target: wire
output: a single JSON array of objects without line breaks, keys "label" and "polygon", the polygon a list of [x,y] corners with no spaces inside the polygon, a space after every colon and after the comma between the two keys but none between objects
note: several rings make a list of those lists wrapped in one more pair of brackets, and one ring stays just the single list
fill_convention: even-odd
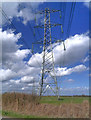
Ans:
[{"label": "wire", "polygon": [[[10,19],[9,19],[4,11],[4,10],[1,9],[1,11],[6,20],[8,20],[10,24],[16,31],[16,33],[18,33],[17,30],[15,26]],[[22,40],[28,48],[29,50],[28,44],[24,41],[23,37]],[[39,66],[41,69],[41,66],[38,61],[39,60],[35,59]],[[32,28],[30,24],[29,27],[31,29],[32,33],[33,33],[34,33]],[[34,56],[36,55],[34,54],[33,54]],[[34,37],[36,40],[35,36]],[[35,56],[34,58],[36,58]],[[33,35],[34,35],[35,34],[33,34]],[[32,87],[33,87],[33,86],[32,85]],[[34,87],[35,89],[35,86]],[[19,91],[19,90],[18,89],[18,91]],[[20,89],[20,91],[21,91],[21,90]]]},{"label": "wire", "polygon": [[[64,29],[65,16],[66,12],[66,1],[63,6],[63,13],[64,11],[63,18],[63,23],[62,24]],[[63,39],[64,33],[63,31],[62,37]]]},{"label": "wire", "polygon": [[[35,33],[30,23],[28,23],[28,26],[32,33],[35,40],[36,41],[37,40],[38,41],[36,37]],[[20,10],[24,8],[25,7],[20,6],[22,5],[20,3],[19,6]],[[38,29],[37,30],[39,37],[41,37],[41,35]],[[29,3],[32,10],[33,12],[33,9],[31,3]],[[34,29],[35,29],[35,28],[34,27]]]},{"label": "wire", "polygon": [[[16,34],[20,32],[19,31],[18,32],[15,26],[12,22],[7,16],[3,9],[2,8],[2,13],[5,18],[9,23],[10,21],[10,25],[16,30]],[[22,39],[24,43],[28,49],[30,49],[27,43],[25,42],[24,38],[21,38],[21,41]],[[1,6],[0,8],[1,10]]]},{"label": "wire", "polygon": [[66,37],[69,37],[70,32],[71,28],[72,21],[73,19],[74,13],[76,2],[72,2],[70,13],[68,25],[67,33]]},{"label": "wire", "polygon": [[[32,27],[29,23],[29,27],[32,33],[35,40],[36,41],[37,40],[35,34],[34,36],[34,32]],[[38,64],[40,68],[41,66],[37,59],[36,60]],[[19,3],[20,10],[22,7]],[[36,57],[34,53],[32,51],[32,55],[34,55]],[[31,7],[32,9],[32,6]]]},{"label": "wire", "polygon": [[[7,16],[3,9],[2,10],[0,6],[0,8],[4,17],[10,22],[12,27],[16,30],[16,33],[20,33],[18,32],[17,31],[17,30],[13,23],[12,22]],[[25,44],[28,49],[30,49],[24,39],[25,38],[21,38]],[[36,60],[38,64],[40,63],[38,61],[38,60]],[[35,55],[34,54],[34,56],[35,56]],[[40,66],[41,65],[39,65],[39,66]]]},{"label": "wire", "polygon": [[[28,24],[28,26],[32,33],[35,40],[36,42],[37,39],[35,35],[33,34],[35,34],[33,29],[31,25],[32,24]],[[22,4],[19,4],[19,6],[20,10],[24,8],[25,7],[20,5]]]},{"label": "wire", "polygon": [[[40,33],[38,29],[37,30],[38,34],[40,38],[42,38]],[[30,2],[31,9],[34,10],[31,4]],[[36,16],[35,15],[35,17],[36,17]]]}]

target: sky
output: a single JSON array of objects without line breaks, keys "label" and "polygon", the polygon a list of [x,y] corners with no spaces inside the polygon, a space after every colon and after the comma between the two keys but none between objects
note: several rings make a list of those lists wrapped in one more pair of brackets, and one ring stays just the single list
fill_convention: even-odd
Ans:
[{"label": "sky", "polygon": [[[62,24],[64,33],[62,33],[61,28],[60,26],[54,27],[51,30],[52,35],[53,51],[55,67],[55,71],[58,83],[59,90],[59,94],[62,95],[80,95],[84,94],[88,95],[89,93],[89,38],[89,7],[88,3],[82,2],[77,2],[73,4],[72,2],[62,2],[47,2],[41,1],[43,2],[30,3],[32,2],[26,3],[28,2],[21,3],[17,2],[13,3],[11,2],[3,3],[2,6],[3,13],[2,14],[2,27],[0,27],[0,36],[0,40],[2,40],[2,56],[0,52],[0,55],[2,58],[2,63],[0,63],[0,82],[2,82],[2,92],[14,91],[31,93],[34,89],[37,93],[39,92],[38,88],[41,75],[42,55],[43,57],[42,49],[43,51],[43,45],[37,44],[34,45],[34,54],[32,54],[32,43],[43,40],[44,36],[44,29],[40,28],[34,28],[34,26],[44,24],[44,15],[38,14],[36,14],[36,22],[35,19],[35,13],[42,10],[45,10],[45,8],[49,8],[51,10],[55,9],[60,10],[61,10],[61,20],[60,18],[60,14],[59,12],[55,13],[51,13],[51,17],[50,15],[52,25],[53,24],[56,23]],[[65,45],[66,51],[64,51],[63,43],[57,44],[55,44],[56,40],[63,40]],[[45,95],[53,94],[49,86],[46,86],[47,91]],[[48,75],[45,81],[52,82],[52,78]],[[71,10],[72,4],[74,7],[74,12],[73,9]],[[68,28],[69,22],[70,23],[69,30]],[[51,71],[51,74],[53,74],[53,71]],[[1,20],[0,22],[0,26],[1,26]],[[54,86],[53,89],[55,90]]]}]

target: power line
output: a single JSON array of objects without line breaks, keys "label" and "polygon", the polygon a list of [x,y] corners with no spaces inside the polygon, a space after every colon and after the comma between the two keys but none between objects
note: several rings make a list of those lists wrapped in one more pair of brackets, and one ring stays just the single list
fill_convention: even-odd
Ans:
[{"label": "power line", "polygon": [[71,28],[72,21],[73,19],[74,13],[76,2],[72,2],[70,13],[68,25],[67,34],[66,36],[69,37],[70,32]]},{"label": "power line", "polygon": [[[10,24],[12,26],[16,33],[17,35],[19,32],[19,30],[18,32],[15,26],[12,22],[8,17],[4,11],[3,8],[2,10],[0,6],[0,8],[1,10],[3,15],[5,18]],[[24,43],[28,49],[30,49],[28,45],[25,41],[24,38],[21,38],[21,41],[22,39]]]},{"label": "power line", "polygon": [[[16,33],[19,33],[16,28],[14,24],[12,22],[7,16],[3,9],[0,7],[1,10],[3,15],[5,18],[5,19],[9,21],[11,26],[16,30]],[[25,42],[24,38],[21,38],[21,41],[22,39],[24,43],[28,49],[31,49],[27,46],[29,45]],[[40,68],[40,65],[37,59],[36,60],[36,61],[39,65]],[[34,56],[35,56],[35,55],[34,54]]]},{"label": "power line", "polygon": [[[63,14],[64,12],[62,19],[63,17],[63,24],[62,22],[63,25],[63,29],[64,27],[65,18],[66,10],[66,1],[63,5]],[[62,34],[62,39],[64,35],[64,31]]]},{"label": "power line", "polygon": [[[41,35],[38,28],[37,30],[38,34],[41,39]],[[31,4],[30,2],[31,9],[34,10]],[[36,13],[35,15],[35,23],[36,21]]]},{"label": "power line", "polygon": [[[32,28],[31,24],[28,25],[29,29],[31,30],[32,33],[35,40],[35,41],[37,40],[36,36],[33,30],[33,28]],[[35,55],[34,52],[32,52],[32,55],[34,55],[34,57],[36,61],[41,69],[41,66],[38,60],[37,60]],[[22,6],[19,3],[20,9],[22,9]],[[31,6],[32,10],[33,10],[32,6]],[[32,47],[33,47],[33,44],[32,44]],[[39,31],[38,31],[39,32]],[[40,35],[39,36],[40,36]],[[32,51],[33,51],[33,50]],[[30,66],[31,66],[31,65]]]},{"label": "power line", "polygon": [[[35,40],[36,41],[37,40],[35,34],[31,25],[30,23],[28,26],[32,33]],[[35,54],[34,53],[32,49],[32,55],[34,55],[34,57],[40,68],[41,68],[41,66],[37,59],[36,58]],[[20,10],[23,9],[23,8],[19,3]],[[32,46],[33,48],[33,43]]]},{"label": "power line", "polygon": [[[34,34],[33,28],[32,27],[30,23],[29,26],[29,27],[32,33],[35,40],[36,41],[37,40],[35,35]],[[40,68],[41,68],[41,66],[37,59],[36,58],[35,54],[32,52],[32,55],[34,55],[34,57]],[[20,9],[24,8],[19,4]],[[30,64],[30,66],[31,66],[31,65]]]},{"label": "power line", "polygon": [[[30,23],[28,23],[28,26],[32,33],[35,40],[36,41],[37,40],[38,41],[36,37],[35,30],[34,31]],[[24,5],[22,8],[21,4],[19,4],[20,10],[24,8]],[[39,37],[41,36],[41,35],[37,29]],[[29,3],[32,10],[33,10],[32,5],[31,7],[31,3]]]},{"label": "power line", "polygon": [[[6,20],[8,20],[10,22],[11,25],[14,28],[18,34],[17,30],[16,30],[16,28],[12,22],[7,16],[6,13],[4,12],[4,10],[1,9],[2,13]],[[31,54],[34,55],[34,57],[39,66],[41,68],[41,66],[36,58],[35,54]],[[23,38],[21,38],[24,43],[28,47],[28,49],[30,49],[27,44],[24,40]],[[29,26],[32,32],[33,33],[33,29],[32,29],[31,25]],[[34,87],[32,86],[33,89],[35,89],[35,86]],[[34,37],[36,39],[35,37]],[[34,35],[34,34],[33,34]],[[18,90],[19,91],[19,90]],[[21,90],[20,91],[21,91]]]}]

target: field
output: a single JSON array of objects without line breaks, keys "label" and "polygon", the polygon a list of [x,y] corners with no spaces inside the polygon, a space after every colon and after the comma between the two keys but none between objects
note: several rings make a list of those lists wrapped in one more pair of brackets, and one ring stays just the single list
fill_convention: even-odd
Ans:
[{"label": "field", "polygon": [[58,99],[54,96],[43,96],[40,101],[40,103],[45,103],[52,104],[59,105],[63,103],[68,103],[66,104],[73,103],[81,103],[85,100],[89,100],[89,97],[71,97],[73,96],[68,97],[60,96],[60,100],[56,100]]},{"label": "field", "polygon": [[73,97],[61,96],[59,101],[55,96],[45,96],[41,97],[41,99],[37,96],[36,95],[32,95],[21,93],[7,93],[2,95],[2,106],[3,110],[2,112],[3,116],[7,116],[19,118],[88,118],[89,116],[89,97]]}]

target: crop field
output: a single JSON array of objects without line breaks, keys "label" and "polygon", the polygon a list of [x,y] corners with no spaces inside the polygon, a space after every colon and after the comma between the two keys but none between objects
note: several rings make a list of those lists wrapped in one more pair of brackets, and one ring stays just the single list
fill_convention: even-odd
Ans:
[{"label": "crop field", "polygon": [[78,97],[64,96],[60,96],[60,100],[57,100],[57,97],[53,96],[42,96],[41,99],[37,96],[36,95],[32,95],[21,93],[6,93],[2,95],[2,110],[3,108],[2,114],[3,116],[7,116],[19,118],[88,118],[89,116],[89,97]]}]

